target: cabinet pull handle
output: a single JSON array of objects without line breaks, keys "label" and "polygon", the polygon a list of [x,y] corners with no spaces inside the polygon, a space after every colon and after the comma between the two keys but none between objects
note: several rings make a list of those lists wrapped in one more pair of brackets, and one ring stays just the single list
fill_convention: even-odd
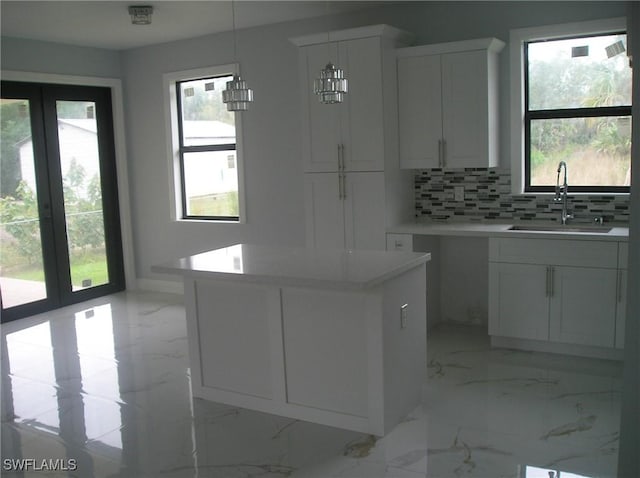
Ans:
[{"label": "cabinet pull handle", "polygon": [[438,163],[439,167],[443,168],[443,146],[441,138],[439,141],[438,139]]},{"label": "cabinet pull handle", "polygon": [[344,171],[345,169],[345,160],[344,151],[345,149],[344,144],[338,144],[337,146],[338,160],[338,170],[340,171]]},{"label": "cabinet pull handle", "polygon": [[340,174],[338,174],[338,186],[339,190],[338,191],[340,201],[343,197],[342,186],[342,175]]},{"label": "cabinet pull handle", "polygon": [[343,172],[342,177],[342,183],[343,199],[345,199],[347,198],[346,181],[346,176]]}]

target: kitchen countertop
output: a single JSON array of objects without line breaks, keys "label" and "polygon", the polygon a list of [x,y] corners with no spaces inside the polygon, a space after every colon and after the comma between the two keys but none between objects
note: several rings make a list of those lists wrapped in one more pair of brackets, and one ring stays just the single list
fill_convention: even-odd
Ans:
[{"label": "kitchen countertop", "polygon": [[[561,228],[560,224],[534,222],[490,223],[486,222],[448,222],[416,221],[387,228],[387,233],[441,236],[495,237],[572,239],[587,240],[616,241],[628,241],[629,227],[611,226],[592,226],[588,224],[576,223],[571,223],[566,226],[567,230],[540,231],[528,230],[510,230],[513,226],[546,227],[556,227]],[[591,229],[583,232],[571,231],[572,228],[584,228]],[[597,230],[611,228],[608,232],[597,232]]]},{"label": "kitchen countertop", "polygon": [[230,281],[267,283],[282,286],[311,287],[346,290],[360,290],[374,287],[391,278],[429,261],[432,256],[428,253],[421,253],[390,251],[372,251],[326,250],[242,244],[229,246],[174,260],[151,268],[155,272],[175,274],[196,278],[221,279]]}]

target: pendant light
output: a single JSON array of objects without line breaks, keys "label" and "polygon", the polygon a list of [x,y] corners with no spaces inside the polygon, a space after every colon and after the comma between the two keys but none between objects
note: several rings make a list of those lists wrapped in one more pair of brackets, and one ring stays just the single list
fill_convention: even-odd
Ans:
[{"label": "pendant light", "polygon": [[[249,103],[253,102],[253,90],[247,87],[247,83],[241,77],[238,73],[233,75],[233,80],[226,82],[226,88],[222,93],[223,102],[227,105],[227,111],[248,111]],[[237,38],[235,22],[235,7],[234,0],[231,1],[232,11],[233,39],[234,43],[234,60],[237,64]]]},{"label": "pendant light", "polygon": [[314,93],[319,96],[319,101],[324,104],[329,104],[342,103],[344,99],[344,95],[348,93],[348,81],[344,76],[344,71],[340,68],[336,67],[333,63],[329,62],[320,73],[320,77],[314,80]]},{"label": "pendant light", "polygon": [[[342,103],[348,91],[348,81],[345,77],[342,69],[336,66],[329,60],[324,69],[320,71],[320,77],[314,80],[314,92],[318,97],[319,101],[324,104],[331,104]],[[330,32],[328,28],[327,33],[327,52],[329,58],[330,56]],[[328,16],[328,0],[327,2],[327,18]]]}]

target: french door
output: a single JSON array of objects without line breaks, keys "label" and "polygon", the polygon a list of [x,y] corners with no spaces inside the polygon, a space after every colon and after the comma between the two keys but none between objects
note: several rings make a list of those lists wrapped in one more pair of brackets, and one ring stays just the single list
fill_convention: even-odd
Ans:
[{"label": "french door", "polygon": [[121,242],[110,89],[100,87],[69,86],[11,82],[2,82],[0,111],[0,286],[3,322],[64,306],[124,289],[124,272]]}]

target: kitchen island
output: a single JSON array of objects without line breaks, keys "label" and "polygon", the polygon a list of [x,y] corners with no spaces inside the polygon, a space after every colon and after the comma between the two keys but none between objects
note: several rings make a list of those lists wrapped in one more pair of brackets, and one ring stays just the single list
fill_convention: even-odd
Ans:
[{"label": "kitchen island", "polygon": [[182,275],[184,284],[193,396],[231,405],[381,436],[385,434],[419,404],[426,375],[426,266],[431,254],[407,252],[325,250],[238,244],[179,259],[154,267],[153,271]]}]

